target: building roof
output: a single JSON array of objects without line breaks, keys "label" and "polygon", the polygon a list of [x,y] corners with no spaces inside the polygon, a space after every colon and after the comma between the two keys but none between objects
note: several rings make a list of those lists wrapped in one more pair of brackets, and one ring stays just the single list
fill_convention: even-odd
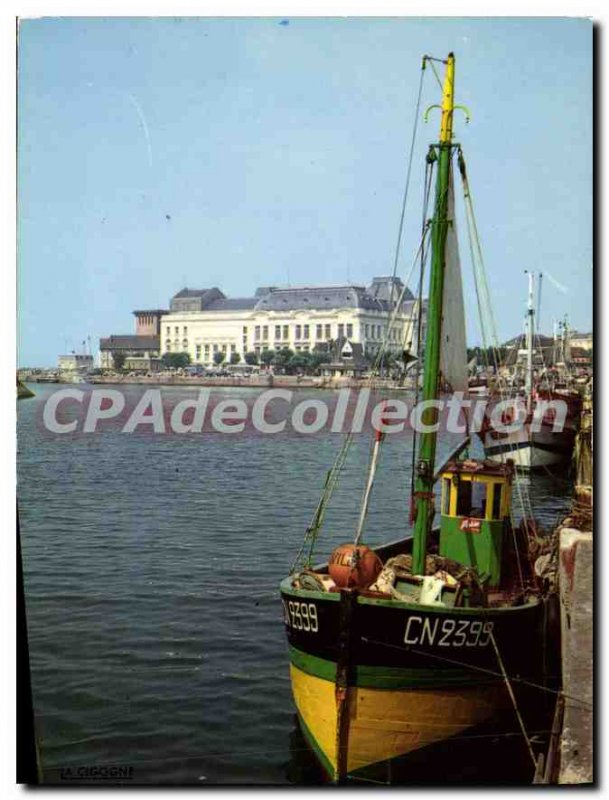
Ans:
[{"label": "building roof", "polygon": [[145,314],[152,315],[164,315],[170,312],[165,309],[144,309],[142,310],[134,310],[132,313],[135,315]]},{"label": "building roof", "polygon": [[[257,301],[256,310],[283,311],[307,309],[322,310],[340,308],[355,308],[376,311],[387,312],[392,309],[390,302],[379,289],[379,294],[372,295],[364,286],[348,284],[336,286],[315,286],[288,288],[272,288]],[[409,301],[413,299],[412,295],[407,289],[403,299]],[[398,299],[402,286],[401,284],[399,292],[394,289],[394,302]]]},{"label": "building roof", "polygon": [[110,335],[112,336],[100,339],[100,350],[104,351],[135,350],[141,350],[143,351],[160,349],[160,336],[118,335]]},{"label": "building roof", "polygon": [[208,293],[211,289],[189,289],[185,287],[185,288],[176,293],[175,298],[180,298],[201,297]]},{"label": "building roof", "polygon": [[367,290],[368,294],[377,299],[395,302],[398,300],[404,289],[403,301],[407,301],[414,300],[414,296],[408,288],[405,288],[403,283],[400,278],[391,276],[373,277],[372,283]]},{"label": "building roof", "polygon": [[206,310],[209,305],[216,300],[224,298],[224,295],[216,286],[208,289],[192,289],[184,288],[171,298],[170,305],[170,312],[189,312]]},{"label": "building roof", "polygon": [[[540,334],[533,334],[533,348],[542,347],[550,347],[554,345],[554,338]],[[505,342],[502,346],[505,347],[513,347],[518,346],[522,348],[526,347],[526,334],[523,333]]]},{"label": "building roof", "polygon": [[[251,310],[260,311],[327,310],[342,308],[355,308],[388,313],[392,309],[394,304],[403,292],[403,309],[407,310],[414,300],[412,293],[407,289],[399,278],[385,277],[374,277],[369,288],[359,285],[349,284],[322,286],[283,287],[263,286],[258,288],[253,297],[226,298],[217,287],[206,289],[190,289],[185,287],[172,297],[171,304],[171,311],[166,313],[196,310],[192,304],[187,302],[199,299],[198,311],[228,311]],[[133,312],[137,313],[158,313],[156,312]],[[179,301],[186,301],[187,307]]]},{"label": "building roof", "polygon": [[[315,346],[314,351],[321,352],[326,352],[330,354],[331,361],[322,366],[329,368],[348,365],[363,369],[367,367],[368,363],[364,355],[363,345],[358,342],[353,342],[348,338],[343,336],[326,343],[319,343]],[[343,357],[342,354],[347,344],[351,350],[351,358]]]},{"label": "building roof", "polygon": [[[556,343],[553,338],[539,334],[534,334],[533,339],[533,347],[534,351],[533,358],[535,363],[542,361],[549,363],[554,363]],[[519,356],[519,351],[526,349],[526,336],[522,334],[504,343],[503,347],[507,349],[505,360],[505,366],[513,366],[518,362]]]},{"label": "building roof", "polygon": [[205,306],[205,311],[226,311],[249,310],[253,309],[259,301],[256,297],[247,297],[243,298],[219,298],[215,299]]}]

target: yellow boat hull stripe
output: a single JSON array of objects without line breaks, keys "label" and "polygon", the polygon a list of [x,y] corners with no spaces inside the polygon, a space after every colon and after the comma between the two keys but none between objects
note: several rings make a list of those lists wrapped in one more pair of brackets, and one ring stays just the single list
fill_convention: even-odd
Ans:
[{"label": "yellow boat hull stripe", "polygon": [[[479,686],[470,688],[414,689],[384,689],[361,687],[350,687],[348,697],[348,741],[341,744],[348,747],[347,771],[351,772],[378,762],[404,755],[417,749],[451,737],[470,727],[488,720],[504,703],[503,693],[492,687]],[[290,670],[294,700],[300,717],[307,729],[307,733],[325,766],[335,772],[337,767],[336,706],[334,683],[306,673],[292,664]]]}]

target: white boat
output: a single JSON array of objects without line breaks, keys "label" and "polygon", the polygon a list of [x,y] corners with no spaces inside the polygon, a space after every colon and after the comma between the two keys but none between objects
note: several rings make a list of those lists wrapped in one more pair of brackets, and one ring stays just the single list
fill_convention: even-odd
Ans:
[{"label": "white boat", "polygon": [[[534,283],[534,275],[529,271],[529,290],[526,323],[526,348],[522,351],[526,358],[524,395],[507,397],[497,393],[491,400],[485,422],[479,434],[487,458],[497,463],[505,463],[507,459],[512,459],[518,468],[524,470],[544,469],[569,463],[572,456],[581,406],[581,398],[578,393],[535,386],[533,379]],[[519,400],[526,410],[524,422],[510,431],[498,430],[488,422],[494,405],[508,399]],[[566,412],[562,426],[555,426],[555,409],[546,409],[546,405],[556,401],[566,403]],[[506,428],[512,420],[503,418]]]}]

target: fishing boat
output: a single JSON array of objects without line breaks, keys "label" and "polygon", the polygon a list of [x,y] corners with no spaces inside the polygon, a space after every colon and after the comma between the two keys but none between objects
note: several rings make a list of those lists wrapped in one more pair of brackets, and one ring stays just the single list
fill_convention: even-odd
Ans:
[{"label": "fishing boat", "polygon": [[[521,694],[525,687],[544,687],[547,675],[542,634],[550,615],[551,583],[538,575],[535,568],[541,547],[534,547],[528,524],[512,525],[513,462],[495,463],[470,457],[467,438],[436,467],[437,433],[434,426],[438,413],[432,401],[438,399],[441,383],[467,382],[464,331],[452,328],[455,319],[464,317],[453,202],[453,164],[456,154],[463,177],[465,168],[461,148],[453,140],[455,58],[452,53],[445,59],[439,142],[430,146],[425,164],[435,171],[434,217],[426,228],[432,243],[421,399],[427,402],[415,465],[411,521],[405,513],[404,538],[371,548],[363,543],[363,534],[384,434],[376,432],[357,527],[350,540],[335,549],[325,563],[315,564],[313,552],[321,530],[327,504],[344,462],[348,438],[325,482],[324,490],[294,565],[280,587],[288,649],[292,693],[302,732],[332,782],[353,780],[429,746],[446,742],[508,710],[522,723],[522,737],[535,763],[533,744],[527,734]],[[460,379],[447,373],[458,348],[463,350]],[[439,524],[435,523],[436,488],[440,489]],[[442,774],[436,758],[432,768]]]},{"label": "fishing boat", "polygon": [[[529,290],[525,330],[525,347],[520,351],[525,358],[523,388],[510,395],[516,406],[505,411],[505,429],[490,425],[489,420],[494,405],[507,399],[506,393],[497,392],[489,403],[487,416],[480,430],[480,435],[487,458],[499,464],[511,458],[519,470],[531,470],[546,469],[570,463],[572,455],[581,411],[582,397],[580,393],[550,379],[551,373],[547,369],[540,351],[539,376],[535,371],[534,357],[542,348],[535,348],[535,308],[534,304],[535,286],[535,274],[528,271]],[[515,369],[514,384],[520,374]]]}]

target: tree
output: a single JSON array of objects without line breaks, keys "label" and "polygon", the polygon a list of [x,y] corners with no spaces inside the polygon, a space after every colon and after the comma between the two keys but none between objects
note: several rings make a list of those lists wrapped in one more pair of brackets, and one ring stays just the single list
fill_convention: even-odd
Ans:
[{"label": "tree", "polygon": [[231,365],[235,365],[239,364],[241,360],[241,355],[237,352],[231,352],[230,359],[230,363]]},{"label": "tree", "polygon": [[308,353],[300,352],[296,352],[289,360],[286,365],[290,372],[305,372],[310,365]]},{"label": "tree", "polygon": [[328,363],[331,361],[331,357],[330,353],[325,350],[315,349],[310,355],[310,371],[313,373],[319,373],[320,368],[322,364]]},{"label": "tree", "polygon": [[126,357],[125,353],[118,351],[112,351],[111,355],[112,357],[112,361],[114,368],[118,371],[122,371],[125,363]]},{"label": "tree", "polygon": [[490,346],[486,348],[478,346],[471,348],[467,348],[467,360],[470,361],[475,357],[477,361],[477,366],[486,367],[487,365],[494,366],[496,360],[499,365],[504,364],[508,352],[508,348],[501,346],[497,348]]},{"label": "tree", "polygon": [[244,359],[246,364],[251,365],[256,365],[259,363],[257,354],[253,350],[245,353]]},{"label": "tree", "polygon": [[169,368],[179,369],[188,366],[191,362],[190,354],[186,352],[182,352],[178,353],[164,353],[162,357],[163,365]]},{"label": "tree", "polygon": [[272,360],[273,365],[280,368],[285,368],[288,364],[294,355],[293,351],[287,348],[280,350],[276,351]]},{"label": "tree", "polygon": [[225,353],[222,351],[218,351],[214,353],[213,358],[214,364],[218,365],[218,366],[222,364],[225,360]]},{"label": "tree", "polygon": [[260,355],[260,361],[263,365],[267,366],[273,362],[274,364],[275,355],[276,355],[275,351],[271,350],[263,350]]}]

